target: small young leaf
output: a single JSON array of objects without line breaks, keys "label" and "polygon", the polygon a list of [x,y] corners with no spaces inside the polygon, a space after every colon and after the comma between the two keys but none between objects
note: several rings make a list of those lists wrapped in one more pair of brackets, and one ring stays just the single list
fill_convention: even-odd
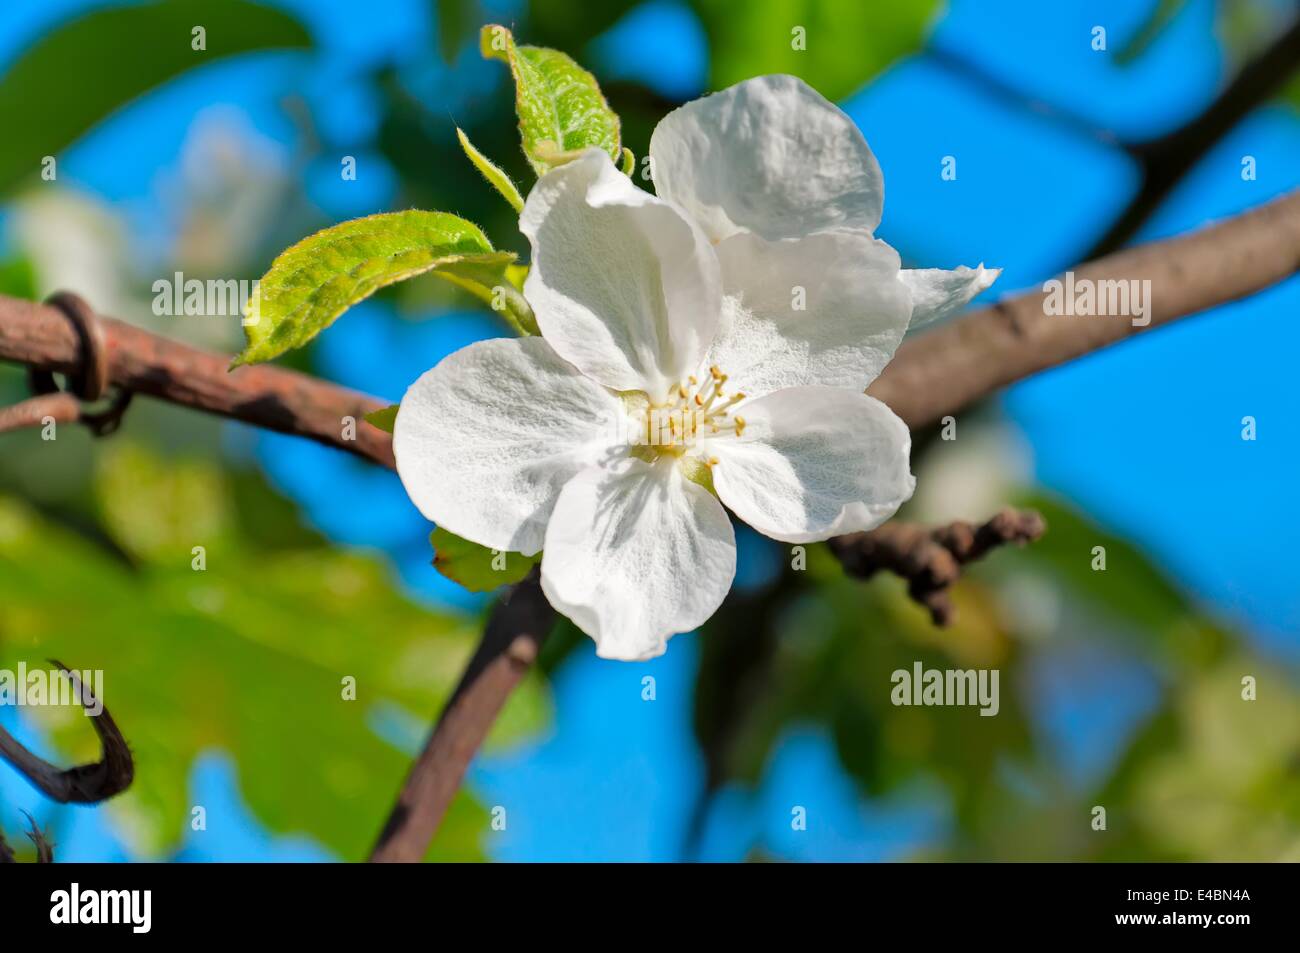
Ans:
[{"label": "small young leaf", "polygon": [[520,582],[541,559],[541,553],[530,556],[493,550],[459,537],[438,526],[431,534],[430,541],[435,551],[433,566],[444,576],[475,592],[490,591],[500,586]]},{"label": "small young leaf", "polygon": [[282,253],[274,262],[246,306],[245,332],[249,343],[231,367],[269,360],[288,350],[306,344],[348,308],[383,287],[431,271],[448,279],[460,273],[472,274],[476,281],[508,284],[503,269],[515,259],[513,253],[495,251],[481,231],[471,223],[447,213],[413,210],[375,215],[346,222],[312,235]]},{"label": "small young leaf", "polygon": [[466,155],[489,183],[506,199],[516,212],[522,212],[523,200],[514,184],[506,173],[480,153],[472,144],[463,130],[457,127],[457,136]]},{"label": "small young leaf", "polygon": [[565,54],[549,48],[516,45],[510,31],[503,26],[492,24],[483,27],[479,38],[484,58],[501,60],[509,65],[516,85],[516,104],[523,151],[539,177],[554,164],[591,146],[602,148],[615,162],[621,158],[619,118],[609,107],[594,77]]},{"label": "small young leaf", "polygon": [[621,170],[626,176],[631,177],[635,169],[635,155],[629,148],[625,147],[622,150],[622,159]]},{"label": "small young leaf", "polygon": [[394,427],[399,405],[391,405],[391,406],[365,414],[365,419],[375,427],[390,434],[394,433]]}]

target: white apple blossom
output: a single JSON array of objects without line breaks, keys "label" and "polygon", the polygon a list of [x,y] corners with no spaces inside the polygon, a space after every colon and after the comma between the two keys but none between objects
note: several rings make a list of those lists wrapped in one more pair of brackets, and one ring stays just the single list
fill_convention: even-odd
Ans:
[{"label": "white apple blossom", "polygon": [[878,164],[850,119],[798,80],[775,75],[750,81],[681,108],[661,121],[652,140],[657,197],[640,189],[595,148],[541,177],[526,201],[520,223],[534,254],[524,289],[542,336],[479,342],[452,354],[414,383],[401,403],[393,435],[398,473],[422,514],[455,534],[496,550],[542,553],[541,584],[549,601],[594,639],[601,657],[635,660],[660,655],[671,635],[693,629],[711,617],[731,586],[737,556],[732,526],[724,507],[768,537],[799,544],[875,527],[891,516],[913,491],[909,431],[886,406],[862,392],[891,358],[910,323],[954,310],[988,284],[996,273],[967,269],[962,273],[901,271],[897,252],[871,235],[880,218],[882,186]]}]

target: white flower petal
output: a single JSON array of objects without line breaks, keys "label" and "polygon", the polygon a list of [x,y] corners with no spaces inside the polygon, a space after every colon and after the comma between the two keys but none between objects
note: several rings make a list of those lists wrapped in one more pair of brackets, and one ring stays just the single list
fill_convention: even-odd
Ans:
[{"label": "white flower petal", "polygon": [[577,475],[562,491],[547,529],[540,583],[550,603],[595,640],[600,657],[642,661],[662,654],[671,635],[697,628],[713,614],[727,594],[734,576],[736,553],[733,529],[721,503],[699,484],[687,480],[674,460],[665,458],[653,464],[629,457],[612,468],[593,467]]},{"label": "white flower petal", "polygon": [[911,297],[897,278],[901,261],[893,248],[862,231],[834,231],[772,243],[748,232],[731,237],[717,247],[724,287],[723,320],[708,360],[730,376],[729,389],[761,396],[786,387],[819,384],[865,389],[891,359],[906,331],[911,314]]},{"label": "white flower petal", "polygon": [[915,329],[959,312],[977,295],[991,286],[1001,273],[1001,269],[986,269],[982,263],[974,269],[964,266],[953,270],[933,269],[902,269],[898,276],[911,293],[913,306],[910,328]]},{"label": "white flower petal", "polygon": [[669,112],[654,130],[650,145],[656,194],[686,209],[715,242],[747,229],[770,239],[802,236],[820,229],[844,226],[874,231],[880,221],[883,203],[883,182],[880,168],[863,135],[847,115],[798,78],[774,74],[748,80]]},{"label": "white flower petal", "polygon": [[616,437],[622,408],[621,401],[560,358],[541,337],[480,341],[450,355],[412,384],[402,400],[394,428],[394,448],[398,472],[412,501],[428,519],[467,539],[492,548],[533,554],[541,548],[547,519],[561,488],[577,473],[600,458]]},{"label": "white flower petal", "polygon": [[802,387],[786,389],[740,406],[746,424],[742,437],[714,437],[704,449],[720,461],[712,468],[714,485],[722,501],[738,516],[764,535],[791,543],[819,541],[836,535],[875,528],[891,516],[911,496],[916,483],[909,470],[910,434],[905,424],[880,401],[848,388]]},{"label": "white flower petal", "polygon": [[656,399],[697,367],[714,335],[720,309],[720,282],[715,255],[704,235],[675,208],[635,186],[599,149],[589,149],[583,156],[546,174],[530,191],[519,225],[532,244],[532,264],[523,292],[535,311],[542,334],[560,355],[599,382],[617,390],[645,390]]}]

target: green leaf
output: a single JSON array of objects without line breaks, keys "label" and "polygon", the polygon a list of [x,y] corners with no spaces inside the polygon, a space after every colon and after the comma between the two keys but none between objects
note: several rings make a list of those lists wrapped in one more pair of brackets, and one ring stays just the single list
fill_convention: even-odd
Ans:
[{"label": "green leaf", "polygon": [[[84,15],[35,40],[0,80],[0,195],[9,192],[26,177],[38,175],[45,156],[56,156],[102,119],[151,89],[192,68],[254,50],[310,47],[310,36],[296,20],[279,11],[245,0],[212,3],[207,0],[169,0],[160,3],[120,6]],[[206,50],[193,50],[191,30],[198,24],[206,29]]]},{"label": "green leaf", "polygon": [[[204,540],[175,531],[176,560],[154,560],[133,568],[115,551],[44,518],[27,505],[0,495],[0,666],[42,667],[47,657],[63,658],[72,667],[104,670],[104,700],[136,753],[136,778],[129,790],[105,806],[124,840],[147,858],[165,857],[190,837],[190,783],[195,760],[214,750],[229,755],[242,797],[258,820],[275,834],[308,834],[345,860],[360,860],[373,842],[431,717],[448,698],[478,640],[478,620],[428,610],[402,596],[390,569],[373,557],[317,544],[268,551],[254,543],[239,524],[226,527],[228,545],[209,548],[205,571],[191,570],[189,547]],[[98,494],[133,497],[119,501],[125,512],[139,513],[155,493],[175,502],[194,494],[167,483],[180,470],[180,484],[205,483],[227,498],[220,473],[193,461],[165,461],[134,447],[104,473]],[[458,795],[433,847],[433,856],[449,860],[481,859],[488,814],[466,791]],[[64,708],[33,712],[67,764],[95,757],[96,741],[84,718]],[[493,742],[512,742],[536,730],[550,707],[541,680],[530,677],[507,705]],[[137,548],[139,531],[116,523],[109,529],[117,546]],[[345,695],[346,679],[354,680],[355,700]]]},{"label": "green leaf", "polygon": [[635,169],[635,156],[631,149],[624,147],[622,151],[622,156],[621,171],[627,176],[631,177]]},{"label": "green leaf", "polygon": [[619,118],[609,107],[594,77],[565,54],[548,48],[515,45],[511,32],[503,26],[492,24],[483,27],[479,38],[484,58],[501,60],[509,65],[516,85],[516,108],[524,153],[539,177],[554,165],[593,145],[602,149],[616,162],[621,156]]},{"label": "green leaf", "polygon": [[396,404],[364,415],[366,420],[377,428],[391,434],[394,432],[395,421],[400,406]]},{"label": "green leaf", "polygon": [[541,559],[541,553],[530,556],[490,549],[462,538],[440,527],[431,532],[430,541],[435,550],[433,565],[444,576],[475,592],[484,592],[521,581]]},{"label": "green leaf", "polygon": [[275,260],[247,304],[245,329],[248,345],[231,367],[269,360],[290,349],[306,344],[352,305],[385,286],[431,271],[446,277],[471,276],[475,283],[492,281],[491,275],[500,275],[496,282],[506,284],[504,269],[515,257],[513,253],[496,252],[478,227],[452,214],[413,210],[369,216],[343,223],[314,234],[285,251]]},{"label": "green leaf", "polygon": [[865,3],[860,0],[750,0],[740,5],[729,0],[699,0],[696,5],[709,37],[712,88],[719,89],[761,74],[786,73],[800,77],[833,102],[851,94],[901,56],[919,49],[927,26],[938,5],[938,0],[895,0],[889,3]]},{"label": "green leaf", "polygon": [[523,199],[515,185],[508,175],[479,152],[472,144],[463,130],[457,127],[456,131],[460,143],[466,155],[489,183],[501,194],[517,213],[523,210]]}]

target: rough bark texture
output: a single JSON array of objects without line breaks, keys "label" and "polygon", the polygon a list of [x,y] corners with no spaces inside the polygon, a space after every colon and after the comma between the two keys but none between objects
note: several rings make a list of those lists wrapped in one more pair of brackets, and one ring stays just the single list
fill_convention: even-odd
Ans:
[{"label": "rough bark texture", "polygon": [[[394,468],[390,436],[366,422],[363,415],[387,406],[385,402],[294,371],[268,365],[251,366],[229,371],[230,358],[171,341],[111,318],[98,317],[109,386],[253,424],[266,429],[302,436],[357,454],[389,468]],[[87,349],[64,312],[57,307],[0,296],[0,359],[26,364],[31,369],[75,376],[80,372]],[[347,438],[354,429],[355,439]]]},{"label": "rough bark texture", "polygon": [[830,548],[850,575],[865,579],[882,570],[893,572],[907,582],[910,597],[929,610],[933,623],[939,626],[947,625],[954,616],[948,590],[960,576],[963,565],[981,558],[993,549],[1009,544],[1023,545],[1039,538],[1047,528],[1045,522],[1038,512],[1006,509],[978,526],[961,520],[935,528],[894,520],[872,531],[847,535],[830,540]]},{"label": "rough bark texture", "polygon": [[1013,296],[907,341],[868,392],[885,402],[913,428],[928,425],[1018,380],[1178,319],[1253,294],[1300,271],[1300,190],[1259,207],[1193,233],[1121,251],[1075,269],[1075,280],[1150,279],[1150,325],[1138,328],[1126,317],[1055,316],[1044,313],[1045,293],[1039,290]]}]

